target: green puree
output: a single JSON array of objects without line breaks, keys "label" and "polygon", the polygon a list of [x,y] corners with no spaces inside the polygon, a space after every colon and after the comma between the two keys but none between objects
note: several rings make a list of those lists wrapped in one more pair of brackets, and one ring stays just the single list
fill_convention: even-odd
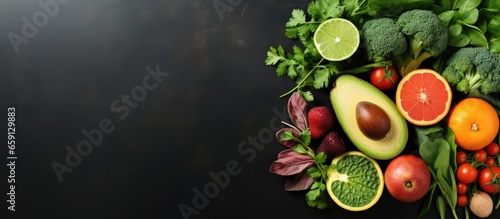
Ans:
[{"label": "green puree", "polygon": [[347,180],[340,179],[333,182],[332,185],[332,190],[336,197],[343,203],[349,206],[355,207],[364,206],[371,202],[376,196],[380,181],[376,168],[372,162],[371,162],[365,157],[353,155],[348,155],[338,161],[336,168],[339,173],[347,175]]}]

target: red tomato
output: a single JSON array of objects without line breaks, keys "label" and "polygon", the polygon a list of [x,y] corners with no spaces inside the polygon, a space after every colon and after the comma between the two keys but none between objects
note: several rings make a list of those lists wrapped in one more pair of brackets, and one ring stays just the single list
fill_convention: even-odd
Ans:
[{"label": "red tomato", "polygon": [[457,165],[460,165],[466,162],[467,158],[467,156],[466,152],[465,152],[461,150],[457,151],[456,155],[456,159]]},{"label": "red tomato", "polygon": [[486,161],[488,155],[486,151],[484,149],[481,149],[474,151],[474,159],[477,161],[482,163],[482,162]]},{"label": "red tomato", "polygon": [[496,160],[494,160],[496,159],[492,157],[488,157],[484,163],[484,164],[488,166],[492,166],[495,165]]},{"label": "red tomato", "polygon": [[469,163],[462,163],[458,168],[456,173],[457,179],[461,182],[466,183],[464,184],[469,184],[475,181],[477,177],[478,173],[477,169],[474,167]]},{"label": "red tomato", "polygon": [[469,200],[467,195],[458,195],[457,198],[457,206],[462,207],[466,206],[466,204],[467,204]]},{"label": "red tomato", "polygon": [[[486,167],[482,169],[479,173],[478,178],[478,182],[482,190],[483,190],[488,193],[493,194],[498,193],[500,190],[500,184],[499,186],[500,180],[500,167],[494,166],[490,166],[492,167]],[[496,174],[496,180],[494,177]]]},{"label": "red tomato", "polygon": [[485,147],[485,149],[488,154],[488,155],[493,156],[497,155],[500,151],[500,148],[498,144],[494,142],[491,143]]},{"label": "red tomato", "polygon": [[387,67],[381,67],[372,69],[370,76],[370,80],[372,84],[376,87],[381,90],[388,90],[394,87],[397,83],[399,78],[396,69],[393,67],[385,66]]},{"label": "red tomato", "polygon": [[468,185],[462,182],[457,182],[457,192],[459,195],[463,195],[467,193],[468,189],[467,186]]}]

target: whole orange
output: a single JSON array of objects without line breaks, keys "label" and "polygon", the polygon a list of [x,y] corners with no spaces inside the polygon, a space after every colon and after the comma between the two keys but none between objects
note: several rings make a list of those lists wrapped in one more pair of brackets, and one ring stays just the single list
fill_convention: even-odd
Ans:
[{"label": "whole orange", "polygon": [[497,113],[493,107],[487,102],[481,99],[469,97],[459,101],[455,107],[450,112],[448,126],[452,129],[455,135],[455,141],[458,146],[466,150],[475,150],[482,149],[494,140],[497,135],[499,128],[499,118]]}]

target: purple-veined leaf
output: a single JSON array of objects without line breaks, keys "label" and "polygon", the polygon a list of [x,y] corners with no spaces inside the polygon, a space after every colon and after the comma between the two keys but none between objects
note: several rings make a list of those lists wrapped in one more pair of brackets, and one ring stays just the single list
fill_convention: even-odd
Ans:
[{"label": "purple-veined leaf", "polygon": [[300,191],[305,190],[310,188],[313,183],[314,183],[315,179],[311,177],[307,174],[307,169],[300,173],[292,176],[290,176],[286,179],[285,184],[285,190],[288,191]]},{"label": "purple-veined leaf", "polygon": [[298,92],[294,92],[290,97],[288,103],[287,108],[288,106],[288,113],[290,117],[292,122],[297,128],[301,130],[305,130],[308,126],[307,121],[307,103],[301,96]]},{"label": "purple-veined leaf", "polygon": [[301,154],[297,152],[292,149],[288,149],[284,150],[279,153],[278,154],[278,160],[282,158],[290,157],[295,156],[301,155]]},{"label": "purple-veined leaf", "polygon": [[280,152],[278,156],[278,159],[271,164],[269,171],[272,173],[283,176],[289,176],[297,174],[305,170],[314,164],[314,159],[310,156],[301,154],[290,149]]},{"label": "purple-veined leaf", "polygon": [[291,148],[298,144],[297,143],[297,142],[293,140],[294,137],[297,138],[299,137],[299,132],[295,129],[286,127],[280,130],[276,133],[276,137],[279,143],[288,148]]}]

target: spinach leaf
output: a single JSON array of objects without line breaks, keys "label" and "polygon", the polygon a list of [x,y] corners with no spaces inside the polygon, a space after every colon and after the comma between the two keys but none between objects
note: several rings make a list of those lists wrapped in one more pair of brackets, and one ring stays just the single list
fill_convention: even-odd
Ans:
[{"label": "spinach leaf", "polygon": [[432,201],[434,198],[434,192],[437,186],[436,186],[437,184],[433,181],[432,181],[427,194],[423,203],[418,217],[420,217],[424,215],[430,209],[432,202]]},{"label": "spinach leaf", "polygon": [[436,199],[437,208],[440,215],[440,218],[442,219],[446,219],[445,215],[446,211],[446,206],[442,196],[437,196]]},{"label": "spinach leaf", "polygon": [[447,129],[446,136],[445,136],[448,143],[450,147],[450,163],[452,166],[453,173],[454,172],[456,172],[457,168],[456,158],[457,152],[457,145],[455,142],[455,135],[453,131],[449,126]]},{"label": "spinach leaf", "polygon": [[[454,133],[448,128],[445,137],[443,130],[440,126],[431,126],[429,127],[416,127],[417,139],[419,146],[419,153],[428,166],[432,176],[433,181],[439,189],[440,193],[437,194],[436,201],[437,207],[442,218],[444,218],[446,210],[446,203],[450,208],[455,219],[457,217],[455,209],[457,198],[456,184],[455,180],[454,171],[456,164],[455,158],[456,154],[456,146],[454,142]],[[422,208],[421,213],[427,211]],[[453,141],[453,144],[448,143]]]}]

